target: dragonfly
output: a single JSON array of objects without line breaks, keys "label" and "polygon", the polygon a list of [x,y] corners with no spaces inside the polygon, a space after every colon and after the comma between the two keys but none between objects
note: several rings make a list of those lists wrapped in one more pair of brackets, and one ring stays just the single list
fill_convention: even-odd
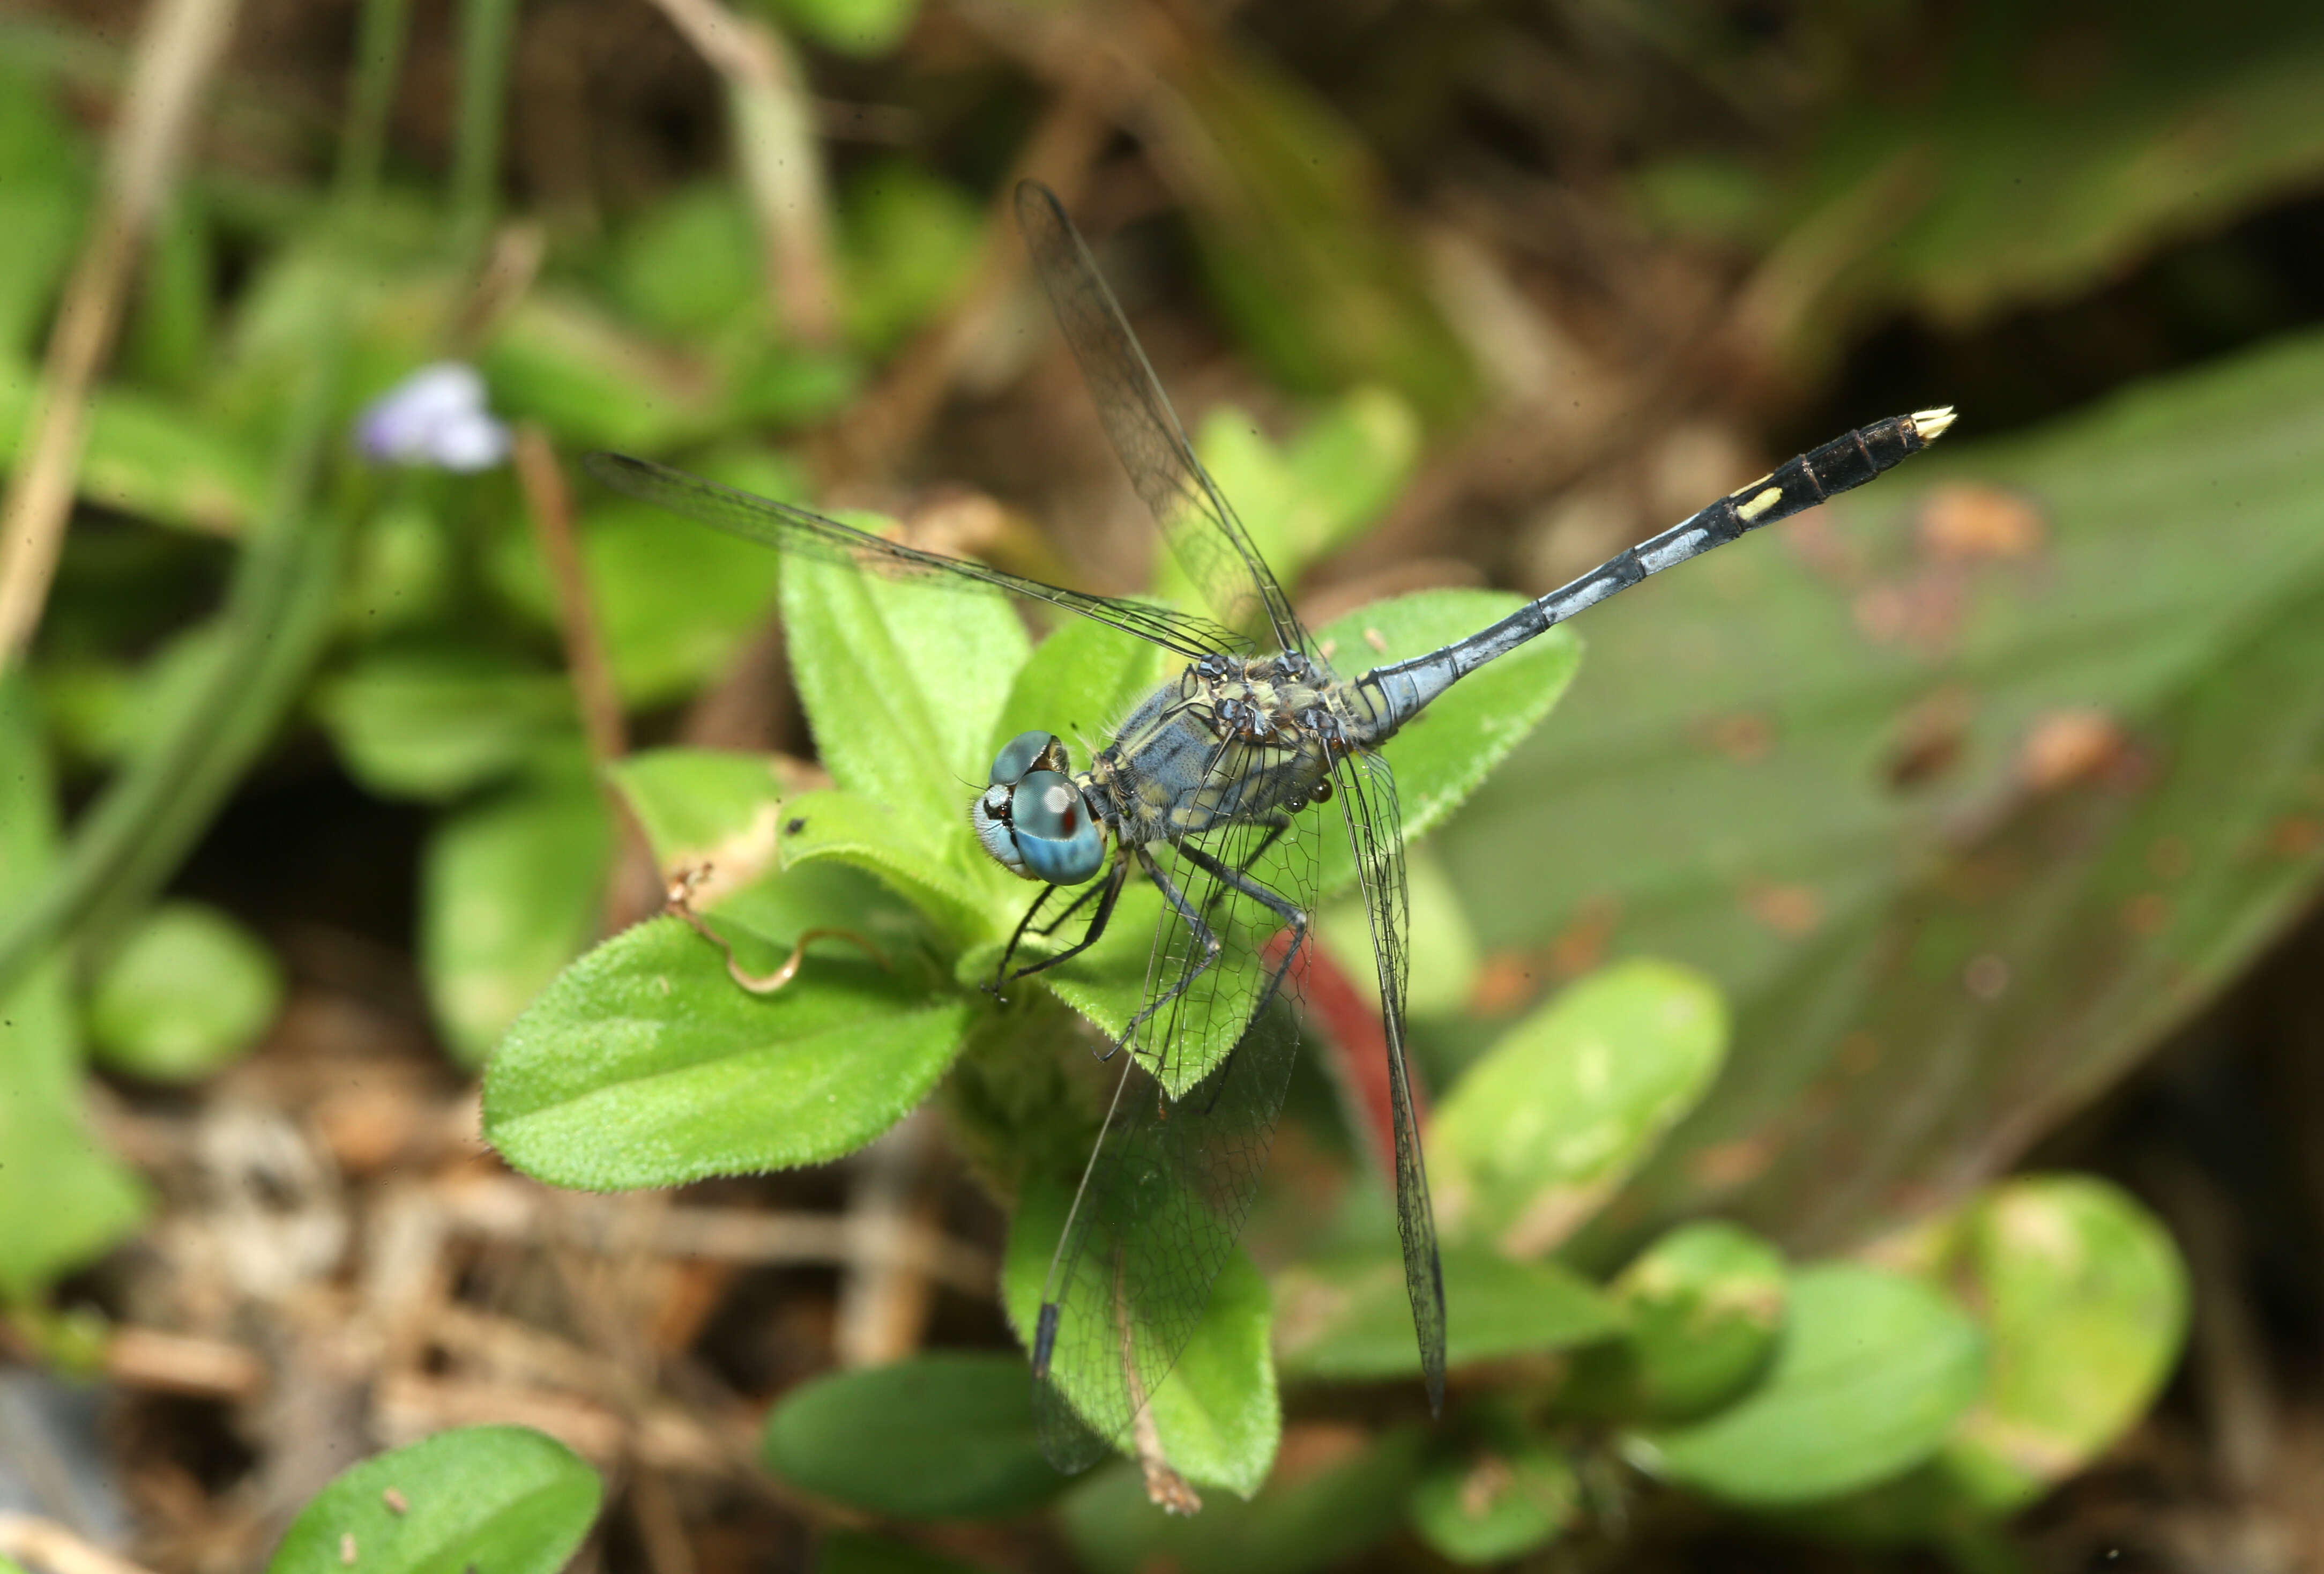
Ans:
[{"label": "dragonfly", "polygon": [[1883,420],[1816,448],[1487,627],[1433,652],[1341,677],[1206,469],[1086,245],[1054,192],[1026,181],[1014,202],[1029,257],[1121,463],[1205,611],[1081,593],[866,532],[804,508],[749,495],[644,459],[598,452],[584,463],[614,491],[777,550],[892,577],[987,587],[1104,624],[1162,650],[1170,673],[1074,767],[1071,746],[1054,732],[1028,731],[1001,748],[969,816],[982,849],[1009,872],[1039,886],[996,966],[992,992],[1089,956],[1141,890],[1159,898],[1137,1007],[1102,1053],[1120,1069],[1058,1237],[1029,1338],[1038,1431],[1050,1462],[1070,1473],[1128,1444],[1196,1329],[1251,1208],[1303,1034],[1303,991],[1327,839],[1344,843],[1367,923],[1388,1062],[1397,1227],[1422,1375],[1432,1414],[1442,1412],[1446,1362],[1445,1296],[1406,1040],[1408,918],[1404,847],[1395,776],[1381,746],[1462,678],[1645,578],[1868,482],[1941,437],[1955,419],[1949,406]]}]

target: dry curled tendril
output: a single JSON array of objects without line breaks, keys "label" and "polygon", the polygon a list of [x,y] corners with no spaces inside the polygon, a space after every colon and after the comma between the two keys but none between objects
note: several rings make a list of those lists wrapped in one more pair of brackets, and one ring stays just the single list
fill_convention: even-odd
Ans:
[{"label": "dry curled tendril", "polygon": [[748,971],[736,960],[731,942],[716,932],[693,906],[694,891],[711,875],[712,866],[706,863],[681,867],[665,890],[665,911],[679,918],[722,953],[731,979],[744,991],[760,995],[773,994],[788,985],[799,971],[807,946],[818,939],[845,940],[859,948],[884,970],[890,965],[877,945],[852,930],[824,926],[805,931],[798,939],[786,960],[763,976]]}]

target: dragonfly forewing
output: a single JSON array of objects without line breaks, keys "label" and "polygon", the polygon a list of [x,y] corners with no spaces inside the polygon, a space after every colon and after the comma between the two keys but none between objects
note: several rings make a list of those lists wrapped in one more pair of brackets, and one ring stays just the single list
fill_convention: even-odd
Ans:
[{"label": "dragonfly forewing", "polygon": [[1063,335],[1074,353],[1108,436],[1136,492],[1152,514],[1182,568],[1214,613],[1238,632],[1265,635],[1279,650],[1308,650],[1308,637],[1244,527],[1194,454],[1174,409],[1084,244],[1054,192],[1035,181],[1019,185],[1015,200],[1021,230]]},{"label": "dragonfly forewing", "polygon": [[592,452],[582,462],[591,475],[614,491],[734,536],[791,554],[894,579],[909,579],[955,588],[983,588],[1005,592],[1090,618],[1193,660],[1217,651],[1245,648],[1249,642],[1213,622],[1153,604],[1089,595],[1007,572],[975,560],[926,551],[792,505],[764,498],[648,460],[612,452]]}]

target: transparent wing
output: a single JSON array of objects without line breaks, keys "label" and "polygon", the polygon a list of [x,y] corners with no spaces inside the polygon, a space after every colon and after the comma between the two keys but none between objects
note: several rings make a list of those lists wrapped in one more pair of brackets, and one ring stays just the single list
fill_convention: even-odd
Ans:
[{"label": "transparent wing", "polygon": [[1248,649],[1249,642],[1215,624],[1152,605],[1087,595],[1002,571],[972,560],[920,551],[849,526],[804,508],[753,495],[649,460],[603,451],[585,455],[583,465],[594,477],[617,492],[730,534],[789,553],[851,566],[890,578],[922,579],[959,585],[980,584],[1066,609],[1194,660],[1215,652]]},{"label": "transparent wing", "polygon": [[1397,1218],[1408,1293],[1432,1412],[1441,1412],[1446,1356],[1444,1298],[1434,1222],[1404,1042],[1408,909],[1399,802],[1392,769],[1383,755],[1364,750],[1335,762],[1334,777],[1370,923],[1382,1007],[1394,1127]]},{"label": "transparent wing", "polygon": [[1109,437],[1129,475],[1133,488],[1153,514],[1176,557],[1214,613],[1233,629],[1254,630],[1263,622],[1280,650],[1306,652],[1310,644],[1280,586],[1232,511],[1195,457],[1174,410],[1086,246],[1054,193],[1036,181],[1018,186],[1016,202],[1020,227],[1064,336],[1076,356]]},{"label": "transparent wing", "polygon": [[[1229,825],[1188,843],[1149,849],[1166,899],[1147,965],[1147,1014],[1125,1038],[1122,1080],[1051,1268],[1035,1346],[1036,1416],[1045,1452],[1061,1470],[1080,1470],[1125,1438],[1201,1323],[1216,1279],[1234,1251],[1259,1182],[1299,1044],[1301,1014],[1292,965],[1295,931],[1280,910],[1312,911],[1316,873],[1315,839],[1332,821],[1311,814],[1268,843],[1265,826]],[[1206,966],[1205,928],[1221,942]]]}]

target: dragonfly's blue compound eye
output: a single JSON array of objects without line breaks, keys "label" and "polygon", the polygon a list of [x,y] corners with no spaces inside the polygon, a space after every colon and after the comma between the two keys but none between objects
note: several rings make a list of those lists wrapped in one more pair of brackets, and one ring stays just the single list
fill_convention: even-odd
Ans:
[{"label": "dragonfly's blue compound eye", "polygon": [[1102,829],[1069,778],[1056,772],[1045,769],[1028,771],[1011,792],[1010,819],[1015,847],[1027,870],[1040,879],[1057,885],[1079,884],[1094,875],[1103,860],[1104,850]]},{"label": "dragonfly's blue compound eye", "polygon": [[1061,741],[1054,734],[1035,729],[1019,734],[1001,749],[994,760],[991,780],[991,785],[1014,787],[1038,766],[1062,773],[1069,767]]}]

